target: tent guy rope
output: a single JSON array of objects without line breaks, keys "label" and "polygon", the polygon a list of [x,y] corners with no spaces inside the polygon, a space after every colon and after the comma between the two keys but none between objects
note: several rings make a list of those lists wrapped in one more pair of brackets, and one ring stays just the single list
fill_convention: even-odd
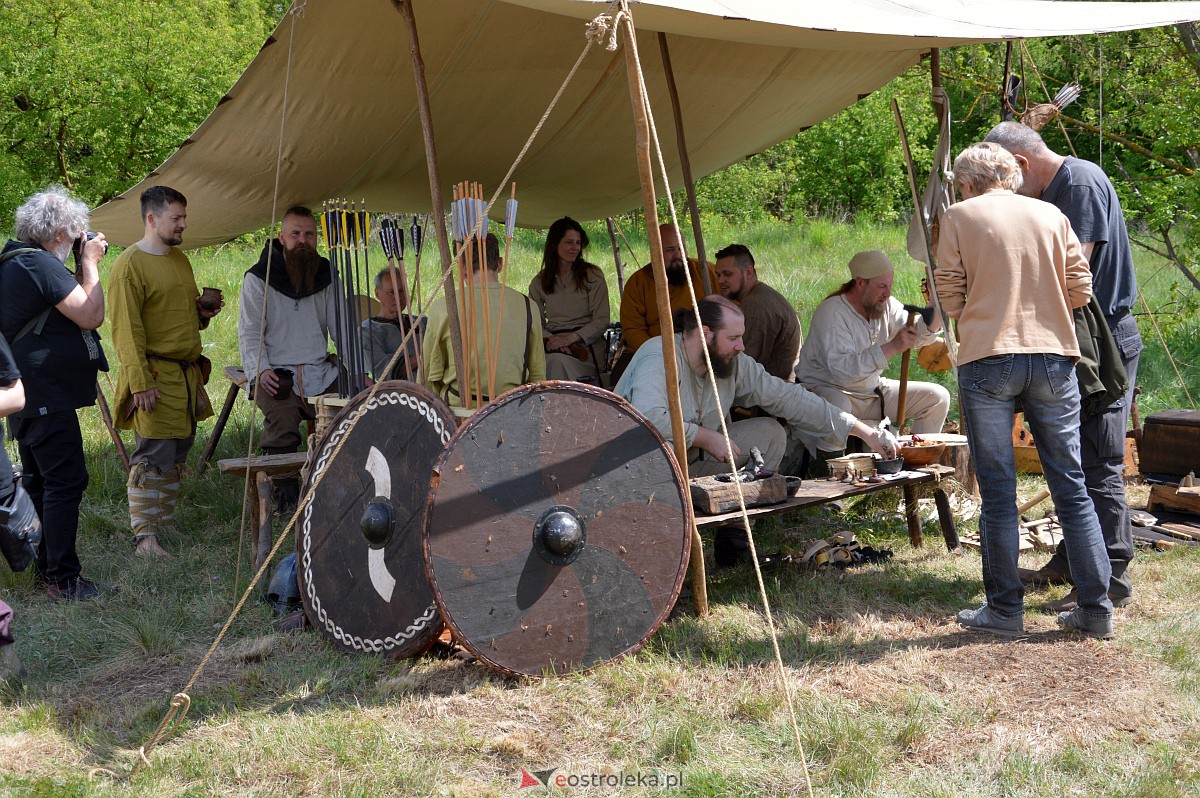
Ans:
[{"label": "tent guy rope", "polygon": [[[781,691],[787,707],[794,741],[803,766],[808,796],[813,796],[808,760],[798,725],[794,696],[787,677],[778,638],[778,632],[765,586],[740,480],[734,479],[741,521],[750,547],[750,554],[769,632]],[[658,154],[666,195],[670,198],[669,184],[659,140],[656,132],[637,45],[636,29],[626,0],[622,0],[626,33],[627,63],[636,74],[630,76],[631,82],[636,82],[639,90],[634,98],[636,113],[643,117]],[[682,421],[678,395],[678,386],[673,339],[670,331],[664,331],[664,357],[667,361],[668,398],[674,398],[671,409],[676,451],[685,451],[679,465],[687,478],[687,459],[682,437]],[[663,305],[665,301],[665,267],[657,227],[648,224],[661,318]],[[727,459],[731,472],[736,472],[737,467],[725,418],[721,413],[721,433],[725,442]],[[707,347],[701,347],[705,362],[709,387],[719,403],[720,397]],[[693,311],[699,328],[700,316],[690,269],[684,269]],[[669,201],[673,225],[679,229],[674,203]],[[653,187],[642,184],[647,199],[653,198]],[[648,216],[653,204],[647,203]],[[693,521],[693,533],[698,536]]]}]

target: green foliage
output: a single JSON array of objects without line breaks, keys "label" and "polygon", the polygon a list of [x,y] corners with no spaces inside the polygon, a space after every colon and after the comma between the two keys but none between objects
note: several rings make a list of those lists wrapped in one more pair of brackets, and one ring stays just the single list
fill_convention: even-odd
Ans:
[{"label": "green foliage", "polygon": [[[1022,60],[1019,48],[1014,48],[1013,73],[1024,76],[1025,90],[1015,110],[1047,101],[1064,83],[1073,80],[1083,85],[1083,94],[1060,118],[1041,131],[1050,149],[1098,162],[1113,179],[1136,245],[1174,255],[1194,272],[1199,253],[1193,230],[1200,201],[1200,180],[1194,172],[1200,163],[1200,58],[1188,49],[1190,25],[1056,40],[1027,41],[1029,58]],[[956,149],[983,136],[999,118],[1004,46],[983,45],[946,51],[943,56],[943,72],[956,114],[953,134]]]},{"label": "green foliage", "polygon": [[55,0],[27,0],[0,4],[0,118],[0,218],[9,218],[24,196],[52,182],[63,183],[93,205],[115,195],[156,167],[199,125],[263,41],[281,10],[262,0],[191,0],[186,3],[167,3],[160,0],[91,0],[82,4]]},{"label": "green foliage", "polygon": [[[1024,79],[1024,94],[1017,100],[1017,112],[1049,100],[1066,81],[1077,80],[1084,88],[1081,98],[1041,132],[1051,149],[1098,162],[1113,179],[1137,246],[1165,255],[1195,273],[1200,254],[1200,239],[1194,231],[1200,200],[1200,102],[1200,40],[1189,25],[1095,36],[1036,40],[1015,44],[1012,71]],[[697,190],[703,213],[738,223],[774,218],[790,222],[806,217],[861,218],[885,222],[903,220],[911,215],[910,191],[890,101],[895,97],[902,110],[918,173],[928,172],[937,126],[929,104],[929,66],[925,62],[835,116],[755,156],[699,181]],[[953,152],[980,139],[1001,119],[1000,88],[1003,82],[1005,45],[991,44],[942,50],[940,72],[951,103]]]},{"label": "green foliage", "polygon": [[900,105],[917,164],[928,162],[936,132],[935,121],[929,109],[928,69],[922,66],[913,68],[874,93],[831,118],[755,156],[699,181],[697,191],[702,211],[723,216],[738,223],[772,217],[789,222],[807,216],[846,218],[861,215],[880,221],[896,221],[907,213],[911,195],[891,102],[894,97]]}]

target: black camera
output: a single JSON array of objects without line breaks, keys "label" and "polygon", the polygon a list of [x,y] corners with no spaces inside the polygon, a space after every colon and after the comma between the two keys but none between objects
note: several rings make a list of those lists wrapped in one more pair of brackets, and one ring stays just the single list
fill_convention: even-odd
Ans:
[{"label": "black camera", "polygon": [[[83,249],[87,241],[94,239],[97,235],[97,232],[88,231],[75,240],[73,247],[73,253],[77,269],[81,264]],[[104,243],[105,253],[108,247],[107,242]]]}]

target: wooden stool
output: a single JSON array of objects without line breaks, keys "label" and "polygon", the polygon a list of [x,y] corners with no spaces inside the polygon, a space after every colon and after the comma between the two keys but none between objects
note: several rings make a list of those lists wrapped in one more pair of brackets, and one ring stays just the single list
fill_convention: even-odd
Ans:
[{"label": "wooden stool", "polygon": [[239,390],[248,390],[248,377],[240,366],[228,366],[223,369],[226,378],[231,382],[221,410],[207,444],[201,455],[197,465],[197,473],[203,473],[219,442],[238,394]]},{"label": "wooden stool", "polygon": [[272,494],[271,477],[298,475],[308,459],[308,452],[301,451],[294,453],[265,455],[248,458],[231,458],[218,461],[218,468],[223,472],[243,479],[250,475],[251,507],[252,550],[254,554],[254,568],[259,568],[270,552],[273,541],[271,526],[272,504]]}]

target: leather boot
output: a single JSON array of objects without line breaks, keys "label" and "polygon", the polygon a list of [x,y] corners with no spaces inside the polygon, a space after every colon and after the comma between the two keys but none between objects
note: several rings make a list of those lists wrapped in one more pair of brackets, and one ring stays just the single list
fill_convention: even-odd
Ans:
[{"label": "leather boot", "polygon": [[750,549],[744,529],[740,527],[721,526],[716,529],[714,535],[714,554],[715,564],[718,569],[731,568],[743,562],[750,562]]},{"label": "leather boot", "polygon": [[1047,587],[1052,585],[1071,584],[1070,575],[1059,572],[1049,563],[1036,570],[1018,568],[1018,574],[1022,583],[1034,587]]},{"label": "leather boot", "polygon": [[[275,515],[287,518],[294,513],[300,497],[300,482],[298,477],[275,477],[271,479],[272,487],[272,501]],[[269,455],[294,453],[298,449],[294,447],[263,447],[264,453]]]}]

